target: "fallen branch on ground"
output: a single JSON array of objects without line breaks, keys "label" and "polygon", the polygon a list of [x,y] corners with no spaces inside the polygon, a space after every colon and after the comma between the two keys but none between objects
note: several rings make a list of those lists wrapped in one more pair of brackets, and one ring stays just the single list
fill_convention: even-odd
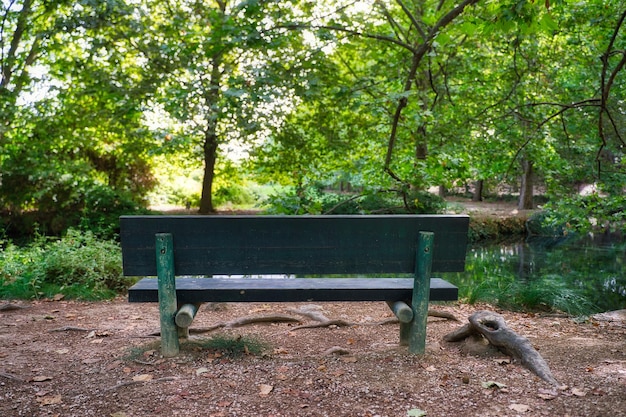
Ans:
[{"label": "fallen branch on ground", "polygon": [[24,382],[25,381],[18,377],[8,373],[0,372],[0,377],[2,377],[11,380],[20,382]]},{"label": "fallen branch on ground", "polygon": [[555,386],[561,386],[552,374],[547,364],[540,354],[534,349],[528,339],[517,334],[508,328],[502,316],[496,313],[488,311],[477,311],[469,317],[469,323],[454,331],[444,336],[444,340],[450,342],[458,342],[470,337],[478,335],[485,338],[502,352],[516,360],[543,380]]},{"label": "fallen branch on ground", "polygon": [[109,388],[106,389],[105,392],[116,390],[123,387],[140,384],[158,382],[166,382],[179,380],[181,378],[172,376],[170,377],[164,377],[156,379],[152,379],[143,381],[144,380],[136,381],[126,381]]},{"label": "fallen branch on ground", "polygon": [[47,332],[61,332],[68,331],[87,332],[94,330],[92,329],[88,329],[79,327],[69,326],[65,326],[59,328],[51,329]]}]

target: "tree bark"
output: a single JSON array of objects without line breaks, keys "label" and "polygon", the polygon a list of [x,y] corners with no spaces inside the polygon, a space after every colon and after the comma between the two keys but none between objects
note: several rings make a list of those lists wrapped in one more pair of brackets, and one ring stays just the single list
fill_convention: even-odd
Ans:
[{"label": "tree bark", "polygon": [[534,208],[533,199],[533,162],[523,157],[522,162],[523,173],[521,182],[520,195],[518,205],[518,209],[523,210],[532,209]]},{"label": "tree bark", "polygon": [[206,132],[203,150],[204,148],[204,161],[205,165],[202,186],[202,191],[199,212],[201,214],[210,214],[215,212],[212,200],[212,187],[214,178],[215,168],[217,157],[218,142],[217,135],[211,132]]},{"label": "tree bark", "polygon": [[479,202],[483,200],[483,194],[484,180],[476,180],[475,183],[475,187],[474,192],[472,197],[472,201],[477,202]]},{"label": "tree bark", "polygon": [[[205,105],[207,109],[206,121],[207,125],[204,134],[203,153],[204,151],[204,171],[199,212],[201,214],[210,214],[215,212],[212,200],[212,189],[215,173],[215,169],[217,158],[217,153],[219,142],[217,125],[219,108],[219,101],[221,98],[222,72],[221,68],[223,60],[223,52],[218,52],[212,58],[211,63],[212,67],[209,80],[208,89],[205,93]],[[221,13],[225,13],[224,9]]]}]

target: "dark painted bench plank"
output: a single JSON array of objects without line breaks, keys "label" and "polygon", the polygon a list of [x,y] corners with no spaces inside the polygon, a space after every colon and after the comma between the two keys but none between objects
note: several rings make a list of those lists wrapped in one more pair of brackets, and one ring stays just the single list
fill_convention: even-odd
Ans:
[{"label": "dark painted bench plank", "polygon": [[[307,278],[285,279],[191,278],[176,278],[177,300],[179,304],[205,302],[281,302],[318,301],[387,301],[410,300],[412,296],[414,278]],[[157,279],[145,277],[129,289],[129,302],[158,302]],[[458,288],[440,278],[432,278],[430,285],[430,301],[455,301],[458,297]]]},{"label": "dark painted bench plank", "polygon": [[121,217],[121,239],[124,256],[124,275],[129,276],[156,276],[155,233],[173,233],[176,275],[283,274],[344,274],[413,273],[415,269],[415,255],[419,231],[435,232],[435,244],[432,272],[459,272],[464,270],[469,217],[462,215],[383,215],[379,216],[143,216]]}]

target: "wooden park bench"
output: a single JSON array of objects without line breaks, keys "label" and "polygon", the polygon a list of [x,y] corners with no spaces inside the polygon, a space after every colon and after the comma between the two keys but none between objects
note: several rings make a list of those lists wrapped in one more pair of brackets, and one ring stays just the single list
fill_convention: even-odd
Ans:
[{"label": "wooden park bench", "polygon": [[[144,278],[129,289],[129,302],[159,302],[161,334],[161,349],[164,356],[178,355],[179,338],[191,324],[200,302],[217,302],[387,301],[400,321],[400,344],[409,346],[410,353],[422,354],[425,348],[428,301],[452,301],[458,299],[458,289],[443,279],[430,277],[431,272],[452,272],[464,270],[469,219],[462,215],[347,215],[343,216],[122,216],[120,220],[124,276],[158,277]],[[263,278],[274,274],[287,274],[281,278]],[[231,274],[245,277],[231,278]]]}]

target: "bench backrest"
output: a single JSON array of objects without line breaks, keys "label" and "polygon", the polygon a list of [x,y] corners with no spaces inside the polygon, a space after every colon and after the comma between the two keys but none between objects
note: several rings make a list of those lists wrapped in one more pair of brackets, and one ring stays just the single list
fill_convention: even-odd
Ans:
[{"label": "bench backrest", "polygon": [[344,274],[414,273],[419,231],[434,231],[434,246],[432,272],[451,272],[464,270],[469,219],[463,215],[351,215],[347,216],[122,216],[120,220],[124,276],[156,276],[155,237],[156,233],[172,233],[176,275],[255,274]]}]

